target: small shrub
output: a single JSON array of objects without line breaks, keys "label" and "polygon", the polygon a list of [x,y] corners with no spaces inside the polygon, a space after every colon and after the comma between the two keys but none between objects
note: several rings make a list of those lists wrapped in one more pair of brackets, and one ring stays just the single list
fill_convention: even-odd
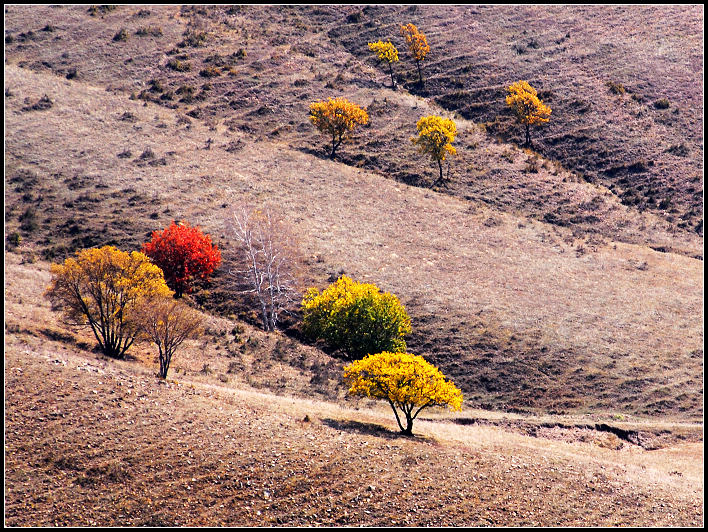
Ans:
[{"label": "small shrub", "polygon": [[185,38],[177,45],[180,47],[198,47],[202,46],[205,42],[207,38],[207,34],[204,32],[196,32],[187,30],[184,35]]},{"label": "small shrub", "polygon": [[192,67],[190,63],[186,61],[180,61],[179,59],[173,58],[166,65],[173,70],[180,72],[185,72],[190,71]]},{"label": "small shrub", "polygon": [[127,30],[123,28],[122,28],[114,35],[113,40],[114,42],[118,42],[127,41],[129,35],[128,34]]},{"label": "small shrub", "polygon": [[622,84],[616,82],[610,81],[609,80],[606,84],[610,92],[617,95],[621,95],[625,94],[626,90]]},{"label": "small shrub", "polygon": [[30,205],[23,213],[19,218],[21,223],[20,228],[27,232],[32,232],[38,229],[39,226],[35,209]]},{"label": "small shrub", "polygon": [[12,232],[14,233],[9,234],[7,238],[8,245],[13,248],[18,246],[22,243],[22,239],[21,235],[17,232]]},{"label": "small shrub", "polygon": [[46,94],[33,104],[23,107],[22,111],[29,111],[46,110],[52,108],[54,103]]},{"label": "small shrub", "polygon": [[206,78],[217,77],[221,75],[221,69],[217,67],[212,66],[208,66],[200,71],[199,75]]},{"label": "small shrub", "polygon": [[136,31],[136,35],[141,36],[148,36],[159,37],[163,35],[163,31],[161,27],[157,26],[148,26],[146,27],[141,27]]},{"label": "small shrub", "polygon": [[87,11],[91,16],[95,16],[99,14],[105,14],[112,11],[116,9],[117,5],[91,5]]},{"label": "small shrub", "polygon": [[664,98],[657,100],[653,104],[656,109],[667,109],[670,107],[670,103],[668,99]]}]

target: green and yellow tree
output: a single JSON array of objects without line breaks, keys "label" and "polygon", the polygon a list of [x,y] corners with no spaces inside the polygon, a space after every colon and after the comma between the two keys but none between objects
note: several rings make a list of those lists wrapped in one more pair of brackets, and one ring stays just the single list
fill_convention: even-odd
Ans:
[{"label": "green and yellow tree", "polygon": [[414,24],[410,23],[409,24],[401,26],[400,31],[406,42],[409,51],[414,60],[415,60],[419,76],[419,84],[423,86],[423,81],[421,64],[430,50],[426,36],[418,30],[418,29]]},{"label": "green and yellow tree", "polygon": [[139,327],[134,315],[135,308],[144,298],[159,297],[171,297],[172,293],[165,282],[162,270],[151,262],[147,256],[138,252],[127,253],[110,246],[77,251],[75,258],[67,258],[63,264],[55,264],[51,266],[52,281],[46,293],[55,308],[62,310],[67,318],[77,325],[89,325],[102,351],[112,358],[123,358],[127,350],[133,343],[139,332]]},{"label": "green and yellow tree", "polygon": [[316,288],[311,288],[306,292],[302,302],[303,320],[303,330],[309,338],[325,340],[330,347],[344,351],[349,357],[354,358],[383,351],[405,351],[406,347],[404,336],[411,332],[410,319],[404,307],[395,295],[382,291],[373,284],[356,282],[347,276],[343,276],[320,293]]},{"label": "green and yellow tree", "polygon": [[330,159],[334,159],[336,150],[340,145],[350,134],[356,127],[367,124],[369,119],[366,110],[351,102],[344,98],[329,98],[328,101],[313,102],[310,106],[310,113],[309,118],[313,125],[322,133],[330,137],[332,146],[330,155]]},{"label": "green and yellow tree", "polygon": [[443,168],[442,163],[446,158],[447,155],[456,155],[456,149],[451,145],[457,133],[456,126],[453,120],[433,115],[432,116],[422,117],[417,123],[418,137],[413,137],[412,140],[418,147],[421,152],[427,154],[438,164],[439,172],[439,177],[431,186],[431,188],[443,180]]},{"label": "green and yellow tree", "polygon": [[379,40],[378,42],[368,43],[369,49],[375,53],[380,61],[384,61],[388,63],[389,67],[392,84],[392,89],[396,90],[396,87],[392,64],[399,61],[398,52],[395,46],[390,41],[384,42]]},{"label": "green and yellow tree", "polygon": [[392,409],[402,433],[408,435],[412,434],[413,421],[424,408],[436,406],[446,406],[453,410],[460,410],[463,398],[461,391],[440,372],[438,368],[429,363],[422,357],[403,352],[380,352],[354,362],[344,368],[344,379],[349,388],[348,394],[384,400],[388,402]]},{"label": "green and yellow tree", "polygon": [[537,92],[528,82],[522,80],[515,83],[507,88],[508,94],[506,98],[506,102],[512,109],[516,115],[518,122],[525,126],[525,147],[531,146],[530,126],[541,124],[549,121],[551,113],[551,108],[543,103],[538,97]]}]

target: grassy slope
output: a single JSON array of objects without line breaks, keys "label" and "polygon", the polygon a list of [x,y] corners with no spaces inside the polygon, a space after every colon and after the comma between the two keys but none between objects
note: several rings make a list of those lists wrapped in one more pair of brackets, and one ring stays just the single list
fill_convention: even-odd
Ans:
[{"label": "grassy slope", "polygon": [[[239,360],[247,366],[226,379],[198,370],[206,363],[219,370],[235,357],[225,352],[229,342],[223,335],[186,345],[174,362],[179,369],[164,383],[154,377],[154,357],[137,348],[134,360],[118,362],[90,352],[86,336],[68,333],[42,297],[42,287],[50,281],[47,263],[24,263],[12,253],[6,258],[7,277],[5,367],[5,524],[12,526],[288,526],[325,525],[511,526],[596,525],[701,526],[703,486],[701,426],[634,419],[611,424],[641,434],[644,448],[610,434],[582,427],[598,418],[500,416],[465,408],[466,423],[461,427],[450,414],[430,411],[415,423],[416,437],[400,438],[387,406],[349,400],[336,405],[312,397],[312,385],[301,387],[307,398],[291,394],[312,370],[282,367],[284,360],[295,363],[295,351],[280,359],[272,348]],[[292,379],[283,395],[258,392],[239,379],[268,367],[281,365],[279,372]],[[534,436],[489,425],[522,420],[533,428]],[[211,329],[228,328],[235,323],[209,317]]]},{"label": "grassy slope", "polygon": [[[679,423],[702,420],[702,260],[702,236],[659,213],[626,204],[601,182],[590,184],[555,162],[539,159],[539,172],[525,170],[535,155],[489,137],[475,122],[459,118],[461,154],[453,166],[454,182],[438,192],[426,190],[433,168],[408,145],[409,127],[421,113],[440,112],[430,100],[381,88],[386,75],[333,31],[353,8],[219,9],[150,7],[148,16],[129,6],[92,18],[83,7],[9,6],[5,28],[15,37],[6,52],[6,233],[21,232],[24,243],[6,256],[6,444],[7,524],[291,524],[461,524],[694,525],[702,523],[702,444],[675,445],[676,439],[700,440],[701,425]],[[139,346],[128,363],[109,362],[88,351],[92,338],[65,329],[40,297],[48,266],[37,258],[59,259],[76,248],[113,242],[126,250],[140,245],[151,231],[179,218],[201,224],[228,250],[228,206],[239,201],[276,201],[297,229],[312,282],[321,285],[342,270],[400,294],[414,320],[411,349],[436,362],[465,392],[467,410],[457,417],[433,412],[417,425],[420,436],[410,441],[396,438],[391,413],[369,402],[346,401],[339,380],[342,362],[283,335],[267,335],[227,316],[243,311],[223,274],[194,298],[212,310],[208,335],[182,353],[171,373],[180,385],[158,385],[152,376],[154,353]],[[335,93],[368,105],[373,124],[342,150],[342,163],[324,160],[322,142],[305,120],[308,102]],[[164,66],[187,28],[209,31],[206,47],[181,49],[193,64],[192,72],[175,73]],[[248,53],[231,66],[237,73],[207,80],[198,74],[215,52],[225,57],[242,47]],[[644,449],[583,427],[602,421],[645,434]],[[159,98],[186,83],[197,88],[194,102]],[[549,418],[475,411],[476,407],[554,412]],[[149,79],[160,79],[164,89],[143,95],[159,102],[127,99],[147,88]],[[150,24],[162,27],[162,37],[137,37],[134,31]],[[54,103],[48,110],[26,110],[46,93]],[[126,42],[111,41],[121,26],[131,30]],[[360,25],[378,23],[375,10]],[[499,423],[523,434],[485,426]],[[583,209],[598,220],[577,218]]]},{"label": "grassy slope", "polygon": [[[702,98],[702,49],[703,13],[699,6],[645,6],[633,9],[622,6],[493,6],[439,7],[392,6],[364,8],[358,25],[337,25],[329,33],[360,59],[367,57],[366,41],[390,38],[398,42],[398,28],[403,20],[413,21],[428,34],[432,50],[425,67],[428,81],[423,92],[445,107],[486,126],[490,133],[518,143],[524,139],[504,104],[505,87],[517,79],[528,79],[554,111],[550,123],[534,132],[536,149],[549,159],[556,160],[589,181],[606,185],[627,205],[653,211],[683,230],[702,232]],[[555,212],[548,210],[550,220],[565,224],[580,214],[570,204]],[[412,64],[398,69],[412,87]],[[621,84],[627,92],[619,96],[608,89],[608,83]],[[479,184],[468,183],[467,194],[479,195]],[[654,103],[666,98],[669,108],[657,108]],[[482,173],[482,182],[499,175]]]},{"label": "grassy slope", "polygon": [[[411,349],[430,357],[463,388],[474,405],[510,408],[580,409],[609,408],[652,414],[701,416],[702,392],[701,261],[622,242],[679,250],[690,256],[702,253],[702,238],[672,225],[662,217],[623,204],[603,185],[585,183],[567,170],[542,162],[540,172],[523,171],[527,153],[489,138],[474,123],[459,119],[461,132],[460,183],[472,182],[492,171],[503,185],[487,186],[482,197],[465,194],[461,183],[437,194],[388,179],[427,163],[413,152],[403,125],[434,109],[424,99],[380,88],[381,71],[344,51],[329,36],[345,15],[336,9],[226,10],[152,8],[146,17],[136,8],[121,8],[102,17],[90,17],[82,7],[13,7],[6,16],[11,42],[6,69],[8,129],[6,161],[8,234],[17,228],[46,258],[60,258],[76,248],[109,243],[135,249],[150,232],[174,219],[188,219],[211,230],[228,247],[224,224],[233,201],[276,201],[298,229],[315,283],[341,271],[376,282],[402,296],[415,321]],[[306,123],[306,103],[334,92],[366,103],[372,112],[372,125],[341,153],[346,165],[320,159],[320,140]],[[536,221],[549,218],[537,198],[552,209],[572,205],[594,212],[598,220],[566,227]],[[204,80],[197,71],[243,45],[247,56],[232,60],[235,74]],[[222,277],[205,300],[225,313],[238,311]],[[202,88],[190,104],[159,97],[186,84]],[[207,32],[207,46],[175,48],[186,30]],[[127,93],[140,93],[150,79],[158,79],[164,88],[146,94],[162,104],[127,100]],[[173,72],[164,64],[183,52],[193,64],[192,72]],[[139,37],[134,31],[149,24],[161,27],[161,37]],[[48,110],[25,110],[46,94],[56,103]],[[130,30],[127,42],[111,40],[122,26]],[[400,180],[426,184],[426,173]],[[53,31],[43,31],[40,21],[53,20]],[[64,79],[70,67],[78,69],[76,78]],[[394,131],[399,142],[383,142]]]}]

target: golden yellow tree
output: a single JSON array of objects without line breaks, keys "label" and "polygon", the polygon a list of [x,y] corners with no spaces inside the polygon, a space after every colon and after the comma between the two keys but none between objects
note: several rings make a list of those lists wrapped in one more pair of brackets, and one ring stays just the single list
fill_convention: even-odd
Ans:
[{"label": "golden yellow tree", "polygon": [[389,41],[385,42],[379,40],[378,42],[368,43],[369,49],[375,53],[380,61],[384,61],[388,63],[389,67],[392,84],[392,87],[395,91],[396,87],[392,64],[399,61],[397,48]]},{"label": "golden yellow tree", "polygon": [[418,70],[420,86],[423,84],[421,64],[430,50],[426,36],[418,30],[418,29],[414,24],[410,23],[409,24],[401,26],[400,31],[405,40],[411,55],[415,61]]},{"label": "golden yellow tree", "polygon": [[443,180],[443,170],[442,163],[446,158],[447,155],[456,155],[456,149],[451,145],[457,133],[456,126],[453,120],[433,115],[432,116],[422,117],[417,123],[418,137],[413,137],[412,141],[418,145],[420,151],[429,155],[438,164],[439,172],[439,177],[431,186],[431,188]]},{"label": "golden yellow tree", "polygon": [[531,146],[530,127],[550,121],[551,108],[543,103],[538,97],[537,92],[528,82],[522,80],[515,83],[507,88],[508,94],[506,98],[506,102],[512,109],[515,113],[518,121],[525,126],[525,146]]},{"label": "golden yellow tree", "polygon": [[[408,435],[412,434],[413,421],[424,408],[436,406],[446,406],[453,410],[460,410],[463,398],[461,392],[452,382],[448,381],[438,369],[420,356],[404,353],[380,352],[354,362],[344,368],[344,379],[349,388],[348,394],[386,400],[392,408],[401,432]],[[402,419],[405,418],[405,427]]]},{"label": "golden yellow tree", "polygon": [[344,98],[329,98],[328,101],[313,102],[310,106],[310,112],[309,119],[320,132],[331,137],[331,143],[332,147],[330,155],[330,159],[334,159],[336,150],[344,140],[357,126],[368,124],[368,115],[366,110],[351,102]]},{"label": "golden yellow tree", "polygon": [[67,318],[76,324],[90,326],[104,354],[115,358],[122,358],[135,339],[138,329],[133,313],[138,302],[147,297],[170,297],[173,293],[166,285],[162,270],[153,264],[147,256],[138,252],[127,253],[110,246],[100,248],[86,249],[76,253],[76,258],[67,258],[63,264],[55,264],[51,266],[52,281],[46,293],[55,308],[62,310]]}]

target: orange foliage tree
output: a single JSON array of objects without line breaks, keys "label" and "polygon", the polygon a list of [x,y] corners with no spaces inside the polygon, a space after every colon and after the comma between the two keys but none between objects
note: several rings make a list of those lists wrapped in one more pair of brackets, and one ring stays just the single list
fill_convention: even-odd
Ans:
[{"label": "orange foliage tree", "polygon": [[527,81],[518,81],[507,88],[508,94],[506,98],[506,102],[512,109],[515,113],[519,122],[525,126],[525,146],[531,146],[530,126],[544,123],[549,121],[551,112],[551,108],[543,103],[538,97],[537,92]]},{"label": "orange foliage tree", "polygon": [[439,178],[431,184],[431,188],[437,183],[443,181],[443,170],[442,163],[446,158],[447,155],[456,155],[456,149],[451,145],[457,133],[456,125],[453,120],[432,115],[431,116],[423,117],[417,122],[418,137],[413,137],[412,140],[418,147],[421,152],[430,155],[433,160],[438,164],[439,172]]},{"label": "orange foliage tree", "polygon": [[203,319],[199,313],[182,302],[171,298],[157,297],[159,298],[146,298],[136,308],[135,315],[140,336],[156,344],[158,349],[159,369],[158,376],[164,380],[167,376],[169,367],[176,350],[187,340],[191,338],[197,338],[202,332]]},{"label": "orange foliage tree", "polygon": [[162,271],[143,254],[138,252],[127,253],[110,246],[79,251],[74,258],[67,258],[63,264],[55,264],[51,266],[52,282],[46,293],[55,308],[59,308],[71,322],[80,325],[89,324],[103,352],[112,358],[122,358],[139,333],[139,322],[135,316],[135,310],[144,299],[158,297],[169,298],[172,294],[164,280]]},{"label": "orange foliage tree", "polygon": [[173,221],[170,226],[161,232],[155,230],[152,234],[152,240],[144,244],[142,250],[155,264],[163,270],[167,283],[175,292],[175,297],[179,298],[185,293],[190,293],[194,279],[207,280],[221,262],[221,254],[217,246],[212,243],[210,236],[205,234],[197,227],[193,227],[183,221],[176,225]]},{"label": "orange foliage tree", "polygon": [[331,141],[332,147],[330,155],[330,159],[334,159],[336,150],[344,140],[357,126],[367,124],[369,119],[366,110],[351,102],[344,98],[329,98],[328,101],[313,102],[310,106],[310,114],[309,118],[313,125],[322,133],[331,137]]},{"label": "orange foliage tree", "polygon": [[418,70],[420,86],[423,82],[421,64],[430,50],[426,36],[418,30],[418,29],[414,24],[411,23],[401,26],[400,31],[405,40],[411,55],[415,61]]}]

